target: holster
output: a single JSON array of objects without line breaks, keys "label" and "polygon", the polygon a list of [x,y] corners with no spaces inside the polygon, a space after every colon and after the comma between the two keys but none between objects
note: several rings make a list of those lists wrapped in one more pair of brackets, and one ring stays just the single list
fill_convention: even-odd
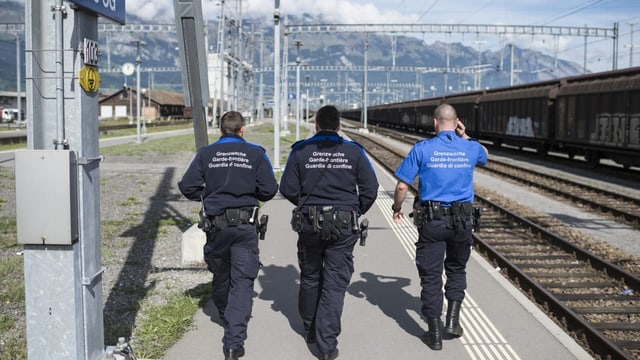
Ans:
[{"label": "holster", "polygon": [[260,218],[259,222],[256,223],[256,230],[259,236],[260,241],[265,239],[265,237],[268,225],[269,216],[265,214],[263,214]]},{"label": "holster", "polygon": [[456,231],[467,228],[467,220],[472,219],[473,215],[473,208],[472,203],[468,202],[454,202],[451,206],[451,216],[452,224],[451,224]]},{"label": "holster", "polygon": [[427,216],[427,208],[421,202],[419,197],[415,197],[413,205],[413,211],[410,215],[413,219],[414,224],[417,228],[421,228],[427,221],[431,221],[431,217]]},{"label": "holster", "polygon": [[479,232],[480,228],[480,224],[481,212],[482,212],[480,207],[473,207],[473,231],[475,232]]},{"label": "holster", "polygon": [[301,232],[303,229],[303,215],[300,209],[296,207],[292,211],[292,215],[290,223],[291,227],[294,232]]}]

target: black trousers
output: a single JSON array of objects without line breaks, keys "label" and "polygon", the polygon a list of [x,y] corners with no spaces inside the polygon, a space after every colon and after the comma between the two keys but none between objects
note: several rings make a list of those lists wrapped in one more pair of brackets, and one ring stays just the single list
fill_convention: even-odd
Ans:
[{"label": "black trousers", "polygon": [[450,214],[444,216],[440,219],[427,222],[419,229],[419,238],[416,244],[416,264],[421,283],[421,291],[422,313],[427,318],[440,318],[443,306],[443,266],[446,277],[444,296],[449,301],[461,301],[465,298],[466,280],[466,265],[471,254],[472,236],[472,223],[471,219],[466,220],[464,226],[458,226],[458,230],[453,228]]},{"label": "black trousers", "polygon": [[344,302],[345,292],[349,284],[354,270],[353,259],[353,252],[357,239],[357,235],[348,230],[348,234],[344,234],[336,240],[321,240],[318,233],[304,231],[300,232],[297,245],[298,249],[298,259],[300,270],[299,311],[306,332],[315,331],[317,340],[317,345],[320,352],[327,354],[333,352],[337,346],[337,338],[341,331],[341,318]]},{"label": "black trousers", "polygon": [[209,270],[213,273],[212,290],[212,298],[221,315],[224,319],[224,326],[223,349],[236,349],[244,345],[247,334],[247,327],[251,315],[253,299],[253,286],[259,270],[259,257],[258,238],[255,225],[247,224],[242,224],[231,227],[226,227],[219,231],[214,231],[207,233],[207,241],[204,247],[204,258]]}]

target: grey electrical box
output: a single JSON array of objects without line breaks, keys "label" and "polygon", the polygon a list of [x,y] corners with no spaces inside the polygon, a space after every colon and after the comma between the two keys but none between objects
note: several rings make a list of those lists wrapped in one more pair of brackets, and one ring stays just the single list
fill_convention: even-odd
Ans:
[{"label": "grey electrical box", "polygon": [[69,245],[79,240],[78,227],[77,172],[76,152],[68,150],[23,150],[15,152],[16,209],[17,223],[17,238],[19,244],[59,245]]}]

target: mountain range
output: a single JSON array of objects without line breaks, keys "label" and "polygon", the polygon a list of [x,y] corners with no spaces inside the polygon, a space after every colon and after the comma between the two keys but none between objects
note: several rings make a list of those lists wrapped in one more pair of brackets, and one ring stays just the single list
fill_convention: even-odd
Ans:
[{"label": "mountain range", "polygon": [[[475,66],[479,63],[478,49],[458,42],[448,43],[437,41],[430,43],[411,35],[395,35],[370,33],[368,37],[367,59],[369,68],[376,68],[385,70],[368,72],[368,83],[389,87],[393,85],[399,88],[396,93],[400,100],[418,97],[417,90],[412,84],[417,84],[417,72],[397,71],[403,68],[444,68],[446,64],[446,54],[449,53],[449,68],[456,69]],[[297,50],[294,44],[295,39],[302,41],[299,51],[301,64],[315,67],[315,71],[307,71],[302,68],[302,81],[317,84],[323,79],[330,88],[322,90],[341,92],[343,88],[359,86],[363,81],[363,71],[348,70],[348,66],[364,66],[364,35],[356,33],[309,33],[288,41],[288,59],[290,64],[295,63]],[[98,41],[101,53],[99,67],[102,78],[101,91],[107,93],[122,88],[123,84],[134,85],[135,75],[127,78],[117,70],[109,71],[109,67],[117,69],[125,62],[135,63],[137,48],[133,41],[142,40],[145,44],[141,50],[141,68],[179,68],[178,38],[174,32],[121,32],[100,33]],[[557,59],[541,52],[519,47],[515,45],[513,51],[515,73],[510,73],[511,50],[507,48],[482,50],[480,56],[481,62],[485,67],[480,79],[482,88],[504,87],[509,85],[513,75],[514,85],[582,74],[582,66],[572,61]],[[272,19],[246,19],[241,30],[233,27],[228,30],[226,44],[232,46],[227,50],[244,54],[240,60],[251,65],[255,70],[273,68],[273,38],[274,28]],[[425,72],[421,74],[425,97],[442,94],[446,86],[453,92],[459,92],[472,87],[477,80],[472,73],[461,73],[453,70],[446,76],[441,72]],[[14,34],[0,33],[0,68],[4,69],[0,74],[0,91],[16,91],[16,42]],[[177,71],[155,71],[152,82],[145,72],[141,73],[141,87],[152,86],[159,89],[182,91],[181,73]],[[21,3],[5,1],[0,12],[0,23],[24,22],[24,9]],[[286,24],[326,24],[321,17],[305,15],[300,17],[289,16]],[[210,52],[217,52],[218,23],[214,21],[207,23]],[[272,73],[264,72],[265,93],[269,95],[273,80]],[[22,62],[22,88],[24,92],[24,34],[21,34]],[[141,24],[140,18],[127,13],[127,24]],[[290,66],[289,83],[295,83],[295,68]],[[244,42],[232,42],[234,38],[250,39]],[[395,40],[395,60],[392,56],[392,48]],[[249,35],[262,33],[261,37]],[[261,52],[261,39],[263,43],[262,57]],[[258,62],[263,58],[263,66]],[[323,71],[320,67],[330,68]]]}]

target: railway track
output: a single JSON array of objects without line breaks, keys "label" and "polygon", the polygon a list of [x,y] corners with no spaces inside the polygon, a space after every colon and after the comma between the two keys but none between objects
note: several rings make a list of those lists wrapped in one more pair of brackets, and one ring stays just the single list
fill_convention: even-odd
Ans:
[{"label": "railway track", "polygon": [[481,169],[518,182],[572,201],[577,204],[588,207],[624,220],[636,229],[640,229],[640,199],[627,196],[610,191],[583,184],[546,173],[537,172],[530,168],[523,168],[510,163],[491,159],[488,164]]},{"label": "railway track", "polygon": [[[626,223],[636,229],[640,229],[640,198],[629,196],[567,179],[547,173],[536,171],[529,167],[522,167],[503,161],[491,159],[487,165],[479,170],[488,172],[521,183],[545,193],[561,197],[570,200],[579,206],[588,207],[594,211],[599,211],[601,215],[613,217],[617,221]],[[402,142],[412,144],[423,139],[422,137],[400,133],[386,129],[375,129],[380,133]],[[628,170],[622,170],[618,169],[615,174],[628,176]],[[605,173],[611,173],[612,169],[606,169]]]},{"label": "railway track", "polygon": [[[476,195],[476,203],[483,207],[482,230],[474,235],[475,248],[497,267],[561,326],[596,357],[604,359],[640,359],[640,278],[609,261],[605,260],[547,229],[486,198]],[[345,130],[351,138],[365,146],[368,152],[389,170],[393,172],[407,153],[380,140],[354,131]]]}]

